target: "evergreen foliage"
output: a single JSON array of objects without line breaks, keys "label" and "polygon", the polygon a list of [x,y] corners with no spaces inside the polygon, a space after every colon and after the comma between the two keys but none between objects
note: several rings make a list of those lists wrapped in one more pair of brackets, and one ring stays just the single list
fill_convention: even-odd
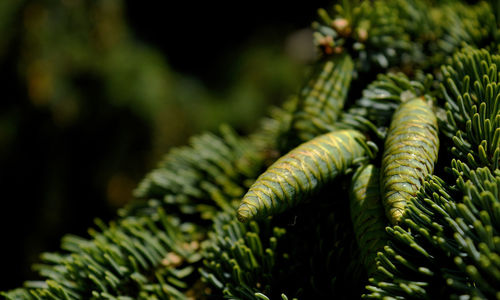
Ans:
[{"label": "evergreen foliage", "polygon": [[[209,133],[192,138],[191,146],[175,149],[140,183],[135,194],[138,199],[120,211],[118,219],[108,225],[98,222],[99,229],[90,231],[90,238],[64,237],[62,245],[63,253],[43,254],[39,271],[43,281],[28,281],[23,288],[3,293],[9,299],[143,299],[206,299],[223,297],[230,299],[323,299],[331,298],[422,299],[456,298],[500,299],[500,104],[497,5],[484,2],[469,4],[452,1],[403,0],[373,1],[348,1],[334,7],[333,13],[319,10],[320,21],[313,25],[320,57],[304,87],[281,108],[275,108],[257,131],[247,138],[239,136],[227,127],[222,127],[220,137]],[[384,217],[382,205],[400,203],[397,221]],[[405,193],[384,193],[378,189],[393,178]]]},{"label": "evergreen foliage", "polygon": [[165,214],[162,209],[158,209],[156,214],[147,218],[133,217],[121,220],[108,226],[97,220],[98,230],[90,230],[91,240],[69,235],[63,238],[61,248],[68,253],[62,255],[47,253],[42,255],[43,264],[35,266],[40,275],[48,279],[44,282],[36,281],[26,282],[24,290],[16,290],[7,295],[7,299],[144,299],[161,298],[186,299],[181,291],[186,291],[190,287],[182,280],[192,275],[194,270],[192,264],[200,260],[202,256],[197,252],[199,245],[193,240],[189,241],[196,228],[186,223],[180,224],[179,220]]},{"label": "evergreen foliage", "polygon": [[149,214],[143,210],[153,212],[159,207],[164,207],[170,214],[196,215],[197,219],[209,220],[213,218],[218,210],[231,212],[239,201],[251,182],[255,178],[262,167],[264,157],[258,153],[256,147],[247,140],[239,137],[227,125],[221,128],[222,138],[210,133],[191,138],[191,146],[174,149],[163,159],[158,168],[148,174],[135,191],[136,197],[149,200],[135,202],[124,209],[120,212],[122,216],[142,214]]},{"label": "evergreen foliage", "polygon": [[472,167],[487,166],[494,170],[499,168],[498,162],[500,157],[500,116],[498,112],[500,108],[500,87],[498,83],[499,78],[500,55],[490,55],[486,50],[478,51],[473,51],[466,49],[454,56],[452,64],[443,67],[442,72],[444,76],[443,97],[446,101],[447,119],[443,125],[448,137],[452,138],[455,145],[452,149],[454,156],[467,162]]},{"label": "evergreen foliage", "polygon": [[276,270],[277,260],[281,259],[277,248],[282,236],[286,233],[285,229],[271,226],[268,222],[257,223],[253,221],[247,224],[240,223],[229,214],[223,214],[215,219],[213,232],[209,234],[209,243],[206,243],[204,268],[201,272],[202,276],[215,286],[223,290],[225,295],[235,298],[257,299],[256,289],[268,294],[273,289],[278,288],[277,283],[282,276],[287,276],[284,270]]}]

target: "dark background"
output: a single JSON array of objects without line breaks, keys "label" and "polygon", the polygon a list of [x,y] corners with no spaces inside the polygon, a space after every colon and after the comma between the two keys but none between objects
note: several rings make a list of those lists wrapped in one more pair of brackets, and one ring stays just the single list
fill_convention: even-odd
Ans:
[{"label": "dark background", "polygon": [[[293,3],[289,1],[267,1],[260,0],[249,3],[238,2],[196,1],[173,1],[167,5],[152,7],[133,1],[127,1],[127,14],[136,34],[142,39],[159,47],[168,58],[171,65],[178,70],[198,76],[205,82],[212,86],[225,83],[217,81],[217,76],[212,76],[235,58],[237,52],[243,47],[248,46],[248,41],[256,36],[262,39],[274,40],[278,43],[282,43],[286,35],[296,30],[308,27],[315,18],[317,8],[324,6],[326,1],[306,1],[306,3]],[[151,30],[156,27],[160,30]]]},{"label": "dark background", "polygon": [[[71,88],[85,101],[80,103],[75,117],[71,105],[61,105],[57,101],[37,103],[31,87],[39,85],[22,76],[24,67],[30,75],[32,71],[24,62],[30,59],[29,51],[33,51],[29,43],[24,42],[31,13],[41,6],[51,9],[63,5],[75,5],[83,1],[72,0],[58,1],[34,1],[24,0],[18,9],[7,12],[13,16],[9,28],[10,38],[4,48],[0,65],[0,80],[3,91],[0,102],[0,185],[2,202],[0,224],[2,260],[0,291],[19,287],[24,280],[37,278],[30,268],[42,251],[58,251],[60,238],[67,233],[85,235],[95,217],[110,221],[115,215],[115,210],[131,199],[131,191],[148,170],[154,167],[161,156],[171,146],[186,143],[188,136],[203,130],[217,130],[216,124],[224,122],[234,123],[238,116],[228,116],[218,113],[191,112],[199,106],[184,106],[178,103],[167,109],[167,117],[150,118],[132,105],[116,105],[103,93],[105,76],[99,77],[85,68],[75,73],[71,64],[65,64],[62,74],[71,74]],[[283,64],[289,61],[299,67],[282,70],[291,78],[272,80],[278,67],[268,70],[245,72],[245,63],[265,69],[267,61],[260,60],[254,49],[272,49],[262,55],[272,62],[270,54],[287,57],[286,41],[295,31],[308,27],[316,15],[316,9],[326,5],[321,1],[308,1],[301,3],[278,1],[223,2],[209,1],[127,1],[123,2],[123,17],[134,42],[154,49],[166,62],[170,76],[177,78],[174,84],[189,82],[182,97],[176,93],[169,96],[181,100],[209,93],[203,107],[225,107],[224,101],[231,101],[239,90],[228,91],[234,86],[241,86],[239,78],[250,81],[250,88],[241,87],[245,91],[265,86],[264,100],[256,103],[255,113],[242,124],[233,124],[240,133],[247,133],[253,129],[257,118],[265,115],[267,106],[279,103],[298,89],[304,62],[286,58]],[[190,91],[189,84],[196,82],[194,92]],[[184,119],[171,119],[176,115],[188,116]],[[249,53],[249,59],[242,58],[242,53]],[[65,43],[61,41],[51,41],[58,46]],[[39,79],[44,76],[35,74],[32,78]],[[41,65],[42,74],[47,66]]]}]

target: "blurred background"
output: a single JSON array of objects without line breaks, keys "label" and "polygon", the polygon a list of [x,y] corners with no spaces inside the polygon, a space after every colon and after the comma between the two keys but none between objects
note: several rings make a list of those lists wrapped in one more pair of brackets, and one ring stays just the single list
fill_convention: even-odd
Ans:
[{"label": "blurred background", "polygon": [[60,239],[66,232],[84,236],[96,217],[108,220],[113,218],[116,210],[132,198],[131,193],[140,179],[157,163],[170,147],[187,143],[189,136],[205,131],[216,131],[220,124],[228,123],[244,135],[255,129],[258,119],[265,115],[270,105],[279,104],[299,89],[307,65],[314,56],[311,33],[307,28],[315,17],[317,8],[326,5],[320,1],[309,1],[298,4],[292,2],[256,0],[248,3],[207,1],[57,0],[0,0],[0,179],[2,205],[0,223],[2,265],[0,277],[0,290],[11,289],[21,285],[24,280],[37,278],[30,268],[42,251],[58,251]]}]

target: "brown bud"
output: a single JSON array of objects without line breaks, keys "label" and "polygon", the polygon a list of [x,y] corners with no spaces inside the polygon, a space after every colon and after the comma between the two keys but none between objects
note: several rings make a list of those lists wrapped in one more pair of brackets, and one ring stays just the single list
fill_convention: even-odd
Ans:
[{"label": "brown bud", "polygon": [[334,51],[332,47],[328,46],[325,46],[323,49],[324,53],[328,55],[334,54],[333,53]]},{"label": "brown bud", "polygon": [[327,36],[323,37],[323,38],[319,40],[319,45],[322,46],[332,46],[334,41],[333,42],[333,38],[330,36]]},{"label": "brown bud", "polygon": [[183,263],[183,258],[175,253],[173,252],[169,252],[163,260],[161,261],[162,265],[167,266],[171,266],[176,267]]},{"label": "brown bud", "polygon": [[318,43],[318,44],[325,54],[330,55],[334,52],[332,47],[334,43],[334,41],[332,37],[330,36],[325,36],[319,40]]},{"label": "brown bud", "polygon": [[333,52],[336,54],[341,54],[343,51],[343,47],[339,46],[337,46],[333,48]]},{"label": "brown bud", "polygon": [[332,21],[332,27],[336,30],[338,34],[344,37],[346,37],[350,35],[352,31],[348,20],[343,18],[339,18]]}]

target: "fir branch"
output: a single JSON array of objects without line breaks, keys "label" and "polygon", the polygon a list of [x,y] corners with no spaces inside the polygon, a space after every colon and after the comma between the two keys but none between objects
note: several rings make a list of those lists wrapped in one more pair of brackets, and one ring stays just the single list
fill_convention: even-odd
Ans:
[{"label": "fir branch", "polygon": [[491,55],[485,50],[474,50],[466,48],[454,56],[451,64],[442,67],[444,82],[441,86],[447,112],[446,117],[440,124],[445,134],[452,139],[455,146],[451,150],[455,157],[467,162],[473,168],[481,166],[488,166],[492,171],[499,167],[500,151],[500,86],[499,82],[500,78],[499,70],[500,62],[500,55]]},{"label": "fir branch", "polygon": [[[118,220],[107,225],[100,222],[89,238],[68,236],[63,239],[63,254],[44,254],[37,268],[44,280],[27,282],[24,288],[4,293],[8,299],[184,299],[218,297],[250,299],[287,299],[287,295],[304,299],[337,297],[348,300],[359,295],[366,276],[363,263],[372,275],[374,254],[366,250],[377,251],[377,267],[367,287],[369,298],[412,299],[459,298],[500,298],[500,194],[500,119],[499,56],[489,53],[498,48],[498,21],[486,2],[468,5],[453,1],[436,1],[428,8],[429,1],[417,0],[365,1],[348,2],[336,7],[333,16],[320,9],[320,21],[314,24],[316,44],[323,53],[317,68],[299,94],[263,122],[261,129],[247,139],[239,137],[227,127],[221,128],[221,136],[205,134],[192,138],[190,146],[172,150],[158,167],[143,180],[135,192],[138,200],[121,211]],[[420,189],[407,205],[400,224],[382,229],[384,222],[376,213],[354,205],[349,210],[347,180],[355,166],[368,161],[380,166],[380,158],[373,150],[381,147],[395,110],[416,98],[433,104],[432,77],[421,75],[429,71],[443,83],[441,89],[446,111],[440,118],[440,127],[446,138],[455,143],[450,153],[440,154],[446,162],[451,160],[450,177],[403,178],[402,185],[412,185],[412,197],[420,184]],[[252,189],[266,192],[266,203],[256,215],[282,212],[271,217],[241,225],[235,218],[235,206],[265,167],[300,142],[307,142],[276,162],[283,170],[272,169],[263,174],[272,183]],[[317,135],[337,136],[339,128],[352,133],[329,144]],[[470,44],[437,72],[438,66],[465,43]],[[418,117],[413,120],[415,128],[423,127],[432,117]],[[399,154],[384,148],[388,161],[400,160]],[[369,193],[375,199],[378,193],[377,182],[372,180]],[[436,150],[412,145],[420,151],[432,152],[432,165]],[[287,172],[292,175],[280,183],[275,180]],[[367,198],[362,195],[356,199],[362,207]],[[402,132],[402,141],[416,132]],[[386,72],[367,86],[377,73]],[[401,178],[399,164],[394,171]],[[395,142],[397,150],[405,148]]]},{"label": "fir branch", "polygon": [[456,52],[465,45],[468,45],[475,48],[494,47],[499,40],[498,29],[495,17],[489,4],[482,1],[475,5],[468,5],[458,2],[443,5],[433,10],[431,15],[434,22],[434,28],[437,38],[430,47],[433,54],[431,61],[435,64],[440,64],[445,63],[448,56]]},{"label": "fir branch", "polygon": [[148,174],[135,191],[135,195],[143,200],[136,201],[121,211],[120,216],[147,214],[163,206],[169,214],[192,215],[200,221],[212,219],[218,210],[232,211],[262,167],[264,158],[249,140],[238,137],[228,126],[221,128],[223,137],[208,133],[191,138],[191,147],[184,147],[175,149],[165,156],[159,167]]},{"label": "fir branch", "polygon": [[260,299],[256,294],[261,292],[267,294],[274,293],[278,287],[275,282],[280,279],[276,277],[276,261],[284,258],[282,253],[277,250],[278,244],[285,233],[284,228],[274,227],[268,222],[241,224],[232,215],[220,214],[214,221],[214,229],[209,235],[209,239],[204,244],[204,268],[200,270],[203,278],[217,288],[223,291],[224,297],[243,299]]},{"label": "fir branch", "polygon": [[160,299],[189,299],[185,294],[196,276],[194,268],[190,265],[199,261],[201,257],[198,252],[200,243],[195,239],[197,228],[187,223],[182,224],[159,209],[157,214],[146,217],[130,217],[107,226],[102,221],[97,221],[100,230],[90,230],[91,238],[87,239],[69,235],[63,238],[61,247],[65,253],[46,253],[42,255],[43,264],[34,266],[40,275],[46,279],[42,281],[27,281],[24,288],[2,294],[8,299],[148,299],[154,296]]},{"label": "fir branch", "polygon": [[[380,130],[380,134],[385,136],[384,131],[389,127],[390,121],[394,112],[399,106],[399,105],[417,97],[425,97],[428,101],[432,101],[430,88],[433,79],[431,75],[421,76],[423,80],[410,80],[405,74],[389,72],[384,74],[379,74],[376,80],[369,84],[362,92],[362,97],[355,101],[353,105],[343,114],[339,123],[345,123],[354,118],[360,118],[365,119],[371,122]],[[350,125],[357,129],[359,125],[353,123]]]}]

